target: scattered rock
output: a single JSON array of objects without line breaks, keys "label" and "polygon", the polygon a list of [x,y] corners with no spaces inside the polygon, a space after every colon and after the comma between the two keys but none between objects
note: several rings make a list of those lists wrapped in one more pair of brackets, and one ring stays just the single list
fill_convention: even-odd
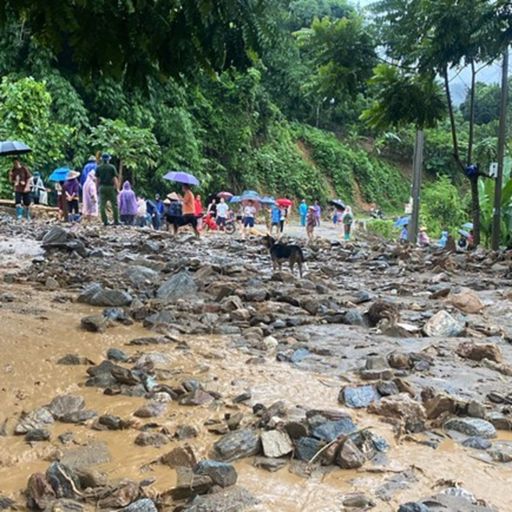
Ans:
[{"label": "scattered rock", "polygon": [[288,462],[286,459],[282,458],[255,457],[253,461],[253,465],[259,468],[264,469],[270,472],[274,472],[284,467]]},{"label": "scattered rock", "polygon": [[368,385],[354,387],[350,386],[344,387],[340,392],[339,397],[339,401],[349,407],[356,408],[363,408],[368,406],[379,399],[379,396],[374,386]]},{"label": "scattered rock", "polygon": [[163,456],[158,460],[162,463],[172,468],[180,467],[187,467],[192,468],[196,466],[197,462],[196,457],[191,447],[187,445],[177,447]]},{"label": "scattered rock", "polygon": [[475,436],[485,438],[493,438],[497,435],[495,427],[489,422],[485,420],[477,418],[452,418],[443,425],[446,430],[453,430],[473,437]]},{"label": "scattered rock", "polygon": [[108,324],[108,320],[102,315],[92,315],[81,318],[81,325],[82,329],[91,332],[97,332],[101,333],[106,331]]},{"label": "scattered rock", "polygon": [[364,455],[354,443],[354,442],[349,439],[343,442],[343,443],[336,456],[336,464],[345,469],[355,469],[361,467],[367,461]]},{"label": "scattered rock", "polygon": [[215,454],[222,460],[228,461],[251,456],[258,454],[261,448],[260,439],[258,435],[252,430],[245,429],[234,432],[231,432],[225,435],[218,441],[214,445]]},{"label": "scattered rock", "polygon": [[23,413],[20,419],[15,428],[15,434],[25,434],[32,430],[44,429],[44,427],[53,423],[54,423],[54,418],[46,406],[27,413]]},{"label": "scattered rock", "polygon": [[484,359],[488,359],[497,363],[501,363],[503,360],[502,352],[498,346],[494,344],[478,344],[471,342],[463,342],[457,346],[456,352],[460,357],[476,361],[480,361]]},{"label": "scattered rock", "polygon": [[458,309],[468,314],[475,314],[479,313],[484,309],[484,305],[476,293],[470,290],[466,290],[456,294],[451,294],[448,298],[448,302],[454,306]]},{"label": "scattered rock", "polygon": [[448,312],[441,310],[429,319],[424,326],[423,329],[424,334],[429,337],[455,337],[460,335],[464,329],[464,324],[451,316]]},{"label": "scattered rock", "polygon": [[156,294],[157,298],[168,302],[172,302],[185,297],[196,295],[197,291],[197,286],[191,275],[185,270],[174,275],[159,287]]},{"label": "scattered rock", "polygon": [[164,403],[155,401],[151,401],[137,409],[134,413],[134,416],[141,418],[159,417],[165,413],[167,409],[167,405]]},{"label": "scattered rock", "polygon": [[236,483],[238,475],[233,465],[223,462],[209,460],[205,460],[198,463],[193,472],[200,475],[206,475],[211,478],[215,485],[218,485],[223,488],[233,485]]},{"label": "scattered rock", "polygon": [[28,431],[25,435],[25,439],[27,442],[31,442],[48,441],[50,438],[50,432],[44,429],[35,429]]},{"label": "scattered rock", "polygon": [[278,458],[288,454],[293,451],[293,445],[289,436],[286,432],[282,432],[277,430],[263,431],[261,435],[261,440],[264,456],[271,458]]},{"label": "scattered rock", "polygon": [[110,307],[121,307],[130,305],[133,299],[127,292],[121,290],[105,289],[98,283],[93,283],[84,290],[77,300],[79,302],[88,304],[93,306]]},{"label": "scattered rock", "polygon": [[165,435],[161,433],[155,432],[141,432],[135,439],[135,444],[139,446],[153,446],[159,448],[164,445],[169,443],[169,438]]},{"label": "scattered rock", "polygon": [[147,498],[143,498],[145,499],[140,499],[123,508],[119,509],[118,512],[156,512],[158,510],[153,501]]}]

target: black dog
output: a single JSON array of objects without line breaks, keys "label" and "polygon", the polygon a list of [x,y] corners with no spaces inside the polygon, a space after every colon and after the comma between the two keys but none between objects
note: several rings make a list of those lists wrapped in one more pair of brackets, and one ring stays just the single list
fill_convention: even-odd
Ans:
[{"label": "black dog", "polygon": [[301,248],[297,245],[288,245],[280,243],[276,243],[275,239],[269,235],[266,235],[263,239],[265,245],[269,250],[271,257],[274,270],[278,267],[281,272],[282,263],[288,261],[293,275],[295,263],[298,265],[300,278],[302,278],[302,273],[304,260],[304,256]]}]

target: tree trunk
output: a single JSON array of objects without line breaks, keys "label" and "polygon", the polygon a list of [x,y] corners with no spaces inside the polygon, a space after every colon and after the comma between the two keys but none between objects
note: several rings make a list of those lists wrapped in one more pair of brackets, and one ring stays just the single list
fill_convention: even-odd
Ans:
[{"label": "tree trunk", "polygon": [[122,187],[123,181],[123,162],[120,158],[119,162],[118,181],[118,187],[119,191]]},{"label": "tree trunk", "polygon": [[[467,159],[468,165],[472,163],[472,157],[474,142],[475,97],[476,89],[476,74],[474,61],[471,61],[471,78],[470,101],[469,124],[469,135]],[[478,175],[470,180],[471,187],[472,209],[473,230],[474,244],[475,247],[480,244],[480,207],[478,181]]]},{"label": "tree trunk", "polygon": [[[455,117],[451,97],[447,68],[445,68],[443,75],[449,114],[453,147],[453,156],[457,165],[464,174],[465,168],[464,164],[461,160],[459,150]],[[478,184],[478,175],[474,178],[470,178],[471,192],[471,205],[473,225],[474,246],[476,247],[480,242],[480,210]],[[473,112],[469,114],[474,118],[474,104],[475,80],[474,66],[472,69],[472,80],[471,93],[473,97],[473,104],[471,108]],[[468,148],[468,156],[472,152],[473,142],[471,139]],[[474,130],[474,122],[470,122],[470,130]]]}]

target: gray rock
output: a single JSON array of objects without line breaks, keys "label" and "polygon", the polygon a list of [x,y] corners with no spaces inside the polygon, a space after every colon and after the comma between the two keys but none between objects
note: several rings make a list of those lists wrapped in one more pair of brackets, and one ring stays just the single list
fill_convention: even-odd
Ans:
[{"label": "gray rock", "polygon": [[159,460],[159,462],[172,468],[183,467],[187,467],[192,468],[196,466],[197,460],[195,455],[191,447],[187,445],[183,446],[179,446],[175,448],[171,451],[162,456]]},{"label": "gray rock", "polygon": [[271,458],[278,458],[288,454],[293,451],[293,445],[288,433],[276,430],[272,430],[268,431],[261,432],[261,440],[264,456]]},{"label": "gray rock", "polygon": [[188,297],[196,295],[197,291],[197,286],[194,280],[187,271],[181,271],[173,276],[162,284],[158,289],[156,294],[157,298],[165,301],[172,302],[184,297]]},{"label": "gray rock", "polygon": [[[145,328],[152,329],[160,325],[163,326],[167,325],[172,324],[176,321],[176,317],[172,312],[167,310],[164,310],[153,314],[143,319],[143,325]],[[135,344],[134,342],[129,344]]]},{"label": "gray rock", "polygon": [[485,420],[477,418],[452,418],[443,425],[446,430],[453,430],[472,437],[493,438],[497,435],[495,427],[489,422]]},{"label": "gray rock", "polygon": [[89,365],[94,363],[84,356],[80,356],[75,354],[67,354],[59,359],[56,364],[73,366],[74,365]]},{"label": "gray rock", "polygon": [[275,458],[259,457],[255,457],[253,461],[253,465],[258,468],[264,469],[270,472],[274,472],[284,467],[288,462],[288,460],[284,458]]},{"label": "gray rock", "polygon": [[186,499],[195,495],[207,493],[214,485],[213,480],[207,475],[195,474],[190,467],[177,467],[176,470],[177,478],[177,482],[175,487],[168,492],[174,500],[181,500]]},{"label": "gray rock", "polygon": [[341,448],[338,452],[336,456],[336,464],[345,469],[355,469],[361,467],[367,461],[364,455],[355,444],[354,442],[349,439],[347,439],[343,444]]},{"label": "gray rock", "polygon": [[223,462],[208,460],[203,460],[197,464],[197,465],[194,469],[194,473],[209,476],[215,484],[224,488],[235,484],[238,476],[236,470],[233,465]]},{"label": "gray rock", "polygon": [[107,328],[108,324],[108,320],[102,315],[88,315],[90,316],[83,317],[80,322],[81,328],[89,332],[105,332]]},{"label": "gray rock", "polygon": [[157,432],[141,432],[134,441],[136,445],[141,446],[149,446],[160,447],[164,445],[169,443],[169,438],[165,435],[161,433]]},{"label": "gray rock", "polygon": [[83,242],[78,239],[70,232],[59,226],[53,226],[43,237],[41,246],[45,249],[64,249],[68,251],[76,251],[80,256],[84,257],[87,255],[87,251]]},{"label": "gray rock", "polygon": [[443,310],[441,310],[430,318],[423,327],[423,331],[426,336],[433,337],[435,336],[440,337],[455,337],[460,335],[464,329],[464,324],[456,319],[447,312]]},{"label": "gray rock", "polygon": [[140,499],[132,503],[126,507],[119,509],[118,512],[159,512],[155,505],[153,501],[147,498],[143,498],[145,499]]},{"label": "gray rock", "polygon": [[5,496],[0,495],[0,510],[15,510],[17,509],[15,501]]},{"label": "gray rock", "polygon": [[76,500],[61,498],[51,503],[45,510],[45,512],[82,512],[84,509],[84,505]]},{"label": "gray rock", "polygon": [[102,442],[92,442],[89,444],[71,449],[64,452],[61,457],[61,463],[72,469],[79,468],[87,468],[91,466],[107,463],[111,461],[111,455],[106,444]]},{"label": "gray rock", "polygon": [[463,446],[468,447],[475,449],[481,450],[485,450],[489,449],[492,445],[491,441],[488,440],[490,439],[485,439],[481,437],[470,437],[465,440],[462,443]]},{"label": "gray rock", "polygon": [[324,423],[320,424],[313,429],[312,434],[315,437],[324,441],[330,442],[337,438],[340,434],[348,434],[353,432],[356,430],[356,426],[349,417],[348,417],[335,421],[328,421]]},{"label": "gray rock", "polygon": [[61,395],[54,398],[51,402],[48,407],[49,412],[51,413],[56,420],[60,420],[65,417],[77,412],[83,410],[85,406],[85,402],[84,398],[78,395],[73,395]]},{"label": "gray rock", "polygon": [[29,431],[28,431],[26,435],[25,436],[25,440],[28,442],[33,442],[46,441],[50,439],[50,432],[44,429],[34,429]]},{"label": "gray rock", "polygon": [[179,401],[180,405],[195,406],[202,405],[210,403],[214,400],[213,396],[207,392],[201,389],[197,389],[182,397]]},{"label": "gray rock", "polygon": [[184,508],[184,512],[241,512],[251,509],[259,503],[257,499],[245,489],[235,486],[216,493],[203,496],[197,496],[193,499],[192,503]]},{"label": "gray rock", "polygon": [[99,283],[93,283],[84,290],[77,300],[79,302],[89,304],[94,306],[109,307],[121,307],[130,305],[133,299],[127,292],[120,290],[104,289]]},{"label": "gray rock", "polygon": [[118,416],[110,415],[103,415],[98,418],[98,424],[104,427],[109,430],[120,430],[128,428],[129,423]]},{"label": "gray rock", "polygon": [[247,429],[232,432],[225,435],[213,445],[215,453],[220,459],[229,461],[258,454],[261,448],[260,439],[255,431]]},{"label": "gray rock", "polygon": [[430,512],[430,508],[425,505],[421,503],[420,503],[409,502],[399,506],[398,512]]},{"label": "gray rock", "polygon": [[340,392],[339,401],[349,407],[354,408],[363,408],[368,406],[379,399],[379,396],[374,386],[370,385],[366,385],[362,386],[345,386]]},{"label": "gray rock", "polygon": [[130,282],[134,287],[140,288],[152,284],[157,281],[160,275],[156,271],[144,266],[132,266],[123,274]]},{"label": "gray rock", "polygon": [[152,401],[142,406],[135,411],[134,415],[138,417],[143,418],[157,417],[162,415],[166,412],[167,408],[167,404],[160,402]]},{"label": "gray rock", "polygon": [[41,408],[36,409],[26,414],[22,414],[22,415],[14,430],[15,434],[25,434],[31,430],[38,429],[44,429],[44,427],[51,424],[55,422],[54,418],[46,406]]},{"label": "gray rock", "polygon": [[493,447],[488,451],[494,461],[503,463],[507,463],[512,462],[512,442],[503,441],[499,441],[494,443]]},{"label": "gray rock", "polygon": [[298,439],[295,443],[295,457],[300,460],[304,461],[308,461],[312,459],[316,454],[326,443],[323,441],[310,437],[303,437]]},{"label": "gray rock", "polygon": [[57,462],[53,462],[46,471],[46,478],[55,493],[57,498],[62,498],[75,499],[79,497],[75,490],[79,485],[79,481],[73,471],[64,464]]},{"label": "gray rock", "polygon": [[355,309],[351,309],[345,314],[344,319],[346,324],[356,326],[367,326],[367,323],[364,317],[359,311]]},{"label": "gray rock", "polygon": [[116,361],[124,362],[128,360],[129,356],[126,353],[119,349],[115,348],[110,348],[107,352],[107,357],[109,360]]}]

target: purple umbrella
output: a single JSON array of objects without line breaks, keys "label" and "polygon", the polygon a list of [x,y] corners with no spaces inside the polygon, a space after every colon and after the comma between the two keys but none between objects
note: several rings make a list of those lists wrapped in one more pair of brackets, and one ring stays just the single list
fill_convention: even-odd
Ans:
[{"label": "purple umbrella", "polygon": [[175,182],[183,184],[195,186],[199,186],[199,180],[192,175],[188,173],[181,171],[172,171],[163,176],[164,179]]}]

